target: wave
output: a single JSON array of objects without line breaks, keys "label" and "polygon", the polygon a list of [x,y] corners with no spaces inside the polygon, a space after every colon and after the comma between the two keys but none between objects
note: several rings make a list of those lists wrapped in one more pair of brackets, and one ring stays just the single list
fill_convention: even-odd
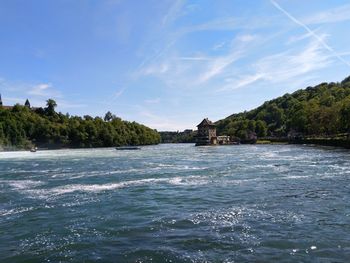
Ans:
[{"label": "wave", "polygon": [[8,185],[12,188],[20,190],[29,189],[44,185],[45,183],[41,181],[27,180],[1,180],[0,183],[3,183]]},{"label": "wave", "polygon": [[72,184],[54,188],[49,190],[48,191],[52,194],[56,195],[60,195],[75,192],[96,192],[94,193],[105,191],[115,190],[115,189],[131,187],[135,186],[152,185],[161,183],[165,183],[175,185],[192,185],[205,184],[209,182],[206,178],[199,176],[191,176],[187,177],[183,177],[161,178],[151,178],[136,180],[127,181],[115,183],[101,184]]},{"label": "wave", "polygon": [[34,210],[34,207],[28,207],[26,208],[19,208],[7,209],[9,210],[4,209],[0,210],[0,217],[4,216],[15,215],[13,214],[18,214]]}]

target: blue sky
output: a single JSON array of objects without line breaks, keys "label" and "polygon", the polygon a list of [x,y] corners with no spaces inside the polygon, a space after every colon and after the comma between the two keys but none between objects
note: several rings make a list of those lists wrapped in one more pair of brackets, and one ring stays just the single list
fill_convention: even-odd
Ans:
[{"label": "blue sky", "polygon": [[205,116],[215,121],[231,114],[254,108],[265,101],[295,90],[323,82],[340,81],[350,74],[350,1],[332,0],[220,0],[216,1],[102,0],[58,0],[54,1],[40,0],[0,0],[0,91],[5,105],[23,102],[28,97],[33,106],[45,106],[45,99],[52,98],[57,101],[59,111],[80,115],[103,116],[109,110],[126,120],[139,122],[159,130],[181,130],[195,127]]}]

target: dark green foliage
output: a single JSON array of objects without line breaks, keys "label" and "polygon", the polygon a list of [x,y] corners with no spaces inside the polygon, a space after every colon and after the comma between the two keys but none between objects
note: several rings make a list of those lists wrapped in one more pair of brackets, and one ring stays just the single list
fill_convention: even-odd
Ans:
[{"label": "dark green foliage", "polygon": [[196,139],[195,141],[196,132],[195,132],[191,130],[186,130],[182,132],[176,131],[178,132],[160,132],[161,140],[162,143],[195,143]]},{"label": "dark green foliage", "polygon": [[47,101],[47,108],[45,110],[47,115],[50,116],[54,116],[55,114],[55,109],[57,106],[57,104],[55,100],[50,99],[48,100]]},{"label": "dark green foliage", "polygon": [[111,121],[113,118],[113,114],[109,111],[105,114],[104,121],[110,122],[108,121]]},{"label": "dark green foliage", "polygon": [[304,90],[298,90],[292,94],[288,94],[270,101],[265,102],[263,105],[250,111],[232,115],[224,119],[217,122],[217,133],[235,136],[244,139],[251,132],[255,132],[259,138],[268,136],[277,137],[283,137],[296,135],[309,136],[323,136],[325,137],[336,134],[350,132],[350,76],[340,83],[322,83],[314,87],[309,87]]},{"label": "dark green foliage", "polygon": [[25,148],[34,145],[41,147],[55,148],[64,147],[105,147],[127,145],[143,145],[156,144],[160,142],[160,136],[158,132],[138,123],[124,121],[113,115],[111,120],[107,122],[99,117],[93,118],[90,116],[79,117],[55,112],[56,102],[52,100],[48,100],[46,109],[39,108],[34,111],[25,106],[16,105],[11,109],[0,108],[0,146]]}]

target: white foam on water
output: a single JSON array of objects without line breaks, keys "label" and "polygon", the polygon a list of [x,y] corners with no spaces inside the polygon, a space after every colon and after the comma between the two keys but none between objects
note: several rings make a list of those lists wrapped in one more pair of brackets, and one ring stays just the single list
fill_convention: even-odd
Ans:
[{"label": "white foam on water", "polygon": [[45,183],[41,181],[27,180],[2,180],[0,182],[8,185],[12,188],[17,189],[15,190],[20,190],[34,188],[38,186],[44,185]]},{"label": "white foam on water", "polygon": [[17,208],[6,210],[4,209],[0,210],[0,217],[3,216],[7,216],[16,214],[20,214],[21,213],[30,211],[34,209],[34,207],[30,207],[26,208]]},{"label": "white foam on water", "polygon": [[[189,176],[187,177],[158,178],[151,178],[135,180],[119,182],[115,183],[99,184],[72,184],[56,187],[49,189],[29,189],[25,191],[21,191],[22,193],[25,192],[29,194],[33,197],[40,198],[44,198],[49,196],[53,196],[69,194],[75,192],[88,192],[97,193],[105,191],[110,191],[118,189],[138,186],[151,185],[161,184],[162,183],[174,185],[183,185],[188,186],[197,185],[201,185],[209,183],[209,179],[204,177],[198,176]],[[17,188],[19,191],[25,188]]]},{"label": "white foam on water", "polygon": [[27,151],[2,152],[0,152],[0,160],[5,159],[18,159],[22,160],[31,159],[55,159],[59,158],[70,159],[70,160],[74,159],[78,159],[88,157],[105,157],[112,156],[110,157],[120,156],[121,154],[117,152],[114,148],[95,148],[93,149],[71,149],[49,150],[40,150],[34,153]]},{"label": "white foam on water", "polygon": [[208,184],[210,181],[208,177],[198,176],[188,176],[184,177],[177,177],[169,178],[167,182],[168,183],[174,185],[190,186],[203,185]]}]

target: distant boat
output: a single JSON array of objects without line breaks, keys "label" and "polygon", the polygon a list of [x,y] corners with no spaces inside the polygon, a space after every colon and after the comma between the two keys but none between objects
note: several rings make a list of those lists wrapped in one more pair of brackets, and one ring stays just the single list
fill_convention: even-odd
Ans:
[{"label": "distant boat", "polygon": [[140,150],[141,148],[142,147],[132,146],[123,146],[121,147],[116,147],[116,150]]}]

